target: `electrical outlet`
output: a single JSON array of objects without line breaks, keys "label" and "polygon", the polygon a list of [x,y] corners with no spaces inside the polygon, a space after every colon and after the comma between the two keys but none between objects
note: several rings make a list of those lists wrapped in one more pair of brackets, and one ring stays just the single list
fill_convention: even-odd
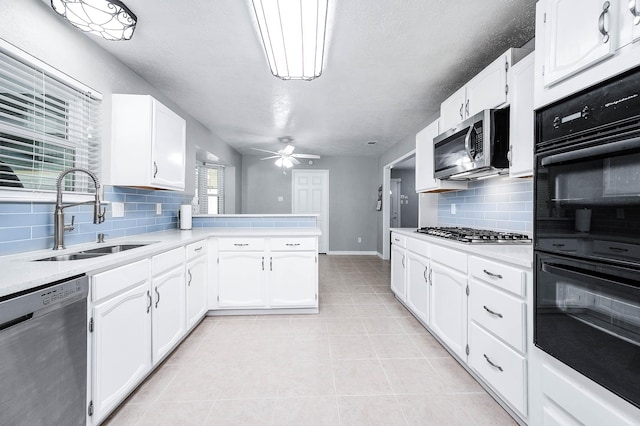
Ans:
[{"label": "electrical outlet", "polygon": [[122,202],[112,202],[111,205],[112,218],[115,218],[124,217],[124,210],[125,204]]},{"label": "electrical outlet", "polygon": [[456,208],[456,204],[454,203],[452,203],[450,207],[450,213],[453,215],[455,215],[457,210]]},{"label": "electrical outlet", "polygon": [[284,197],[282,196],[278,196],[277,199],[278,202],[282,202],[284,201]]},{"label": "electrical outlet", "polygon": [[160,203],[156,203],[156,214],[158,215],[162,214],[162,204]]},{"label": "electrical outlet", "polygon": [[362,243],[362,237],[357,237],[357,243],[360,243],[358,244]]}]

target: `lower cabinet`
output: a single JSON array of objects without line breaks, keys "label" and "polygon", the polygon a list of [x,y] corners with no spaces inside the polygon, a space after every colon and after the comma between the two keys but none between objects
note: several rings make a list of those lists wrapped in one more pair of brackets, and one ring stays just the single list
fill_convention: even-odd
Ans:
[{"label": "lower cabinet", "polygon": [[427,258],[408,251],[406,255],[407,275],[407,280],[406,303],[414,315],[424,322],[425,324],[429,325],[429,301],[430,289],[429,274],[430,276],[429,261]]},{"label": "lower cabinet", "polygon": [[391,278],[390,283],[391,289],[395,296],[404,302],[406,299],[405,258],[405,249],[398,245],[392,243],[391,250]]},{"label": "lower cabinet", "polygon": [[467,275],[432,260],[431,265],[431,308],[430,327],[441,340],[462,360],[467,360],[466,348],[467,340]]},{"label": "lower cabinet", "polygon": [[184,266],[183,264],[153,278],[152,282],[154,302],[152,317],[152,346],[153,354],[152,358],[154,365],[171,351],[184,335],[186,331],[186,312]]},{"label": "lower cabinet", "polygon": [[[95,303],[91,311],[92,336],[91,365],[93,416],[94,422],[99,422],[124,399],[134,386],[150,371],[152,363],[151,354],[151,286],[149,278],[149,262],[146,260],[95,275],[91,281],[94,288],[101,284],[115,283],[120,288],[129,288],[112,297],[107,294]],[[94,299],[99,292],[93,291]]]},{"label": "lower cabinet", "polygon": [[[188,330],[198,323],[201,318],[205,316],[207,309],[208,263],[207,259],[206,242],[203,241],[187,246],[186,285],[186,306],[187,328]],[[190,257],[190,251],[196,253],[195,257]]]},{"label": "lower cabinet", "polygon": [[315,306],[317,299],[317,266],[315,253],[311,252],[272,252],[269,261],[269,306],[274,307],[302,307]]},{"label": "lower cabinet", "polygon": [[264,279],[265,257],[263,252],[220,252],[218,259],[218,307],[223,308],[258,308],[266,306],[266,296]]}]

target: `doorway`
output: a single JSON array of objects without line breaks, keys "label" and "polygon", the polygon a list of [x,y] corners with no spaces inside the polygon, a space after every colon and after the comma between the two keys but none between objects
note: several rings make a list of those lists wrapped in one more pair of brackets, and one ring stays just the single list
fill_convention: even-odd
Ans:
[{"label": "doorway", "polygon": [[327,253],[329,250],[329,170],[292,170],[292,214],[317,214],[317,225],[323,234],[319,237],[318,246],[319,253]]},{"label": "doorway", "polygon": [[391,228],[397,228],[401,227],[402,199],[402,183],[400,178],[390,178],[390,191],[389,195],[390,201],[390,210],[391,214],[390,225]]}]

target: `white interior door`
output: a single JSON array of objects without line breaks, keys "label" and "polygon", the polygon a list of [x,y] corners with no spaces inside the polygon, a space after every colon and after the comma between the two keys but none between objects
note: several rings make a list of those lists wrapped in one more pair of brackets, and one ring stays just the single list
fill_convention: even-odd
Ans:
[{"label": "white interior door", "polygon": [[400,202],[401,184],[401,179],[397,178],[392,178],[390,184],[390,201],[391,215],[390,228],[401,228],[401,206]]},{"label": "white interior door", "polygon": [[292,177],[293,181],[292,190],[292,214],[318,214],[317,225],[321,230],[322,234],[319,239],[318,249],[320,253],[327,253],[329,250],[329,170],[292,170]]}]

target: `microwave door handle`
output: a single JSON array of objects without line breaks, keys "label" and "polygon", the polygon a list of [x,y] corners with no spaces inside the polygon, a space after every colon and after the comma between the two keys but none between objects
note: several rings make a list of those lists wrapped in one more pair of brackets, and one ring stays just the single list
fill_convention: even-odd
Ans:
[{"label": "microwave door handle", "polygon": [[627,139],[621,141],[613,142],[598,146],[581,149],[569,152],[551,155],[542,159],[541,164],[544,167],[556,164],[576,161],[598,156],[612,154],[627,150],[640,148],[640,137],[633,138]]},{"label": "microwave door handle", "polygon": [[[571,279],[580,279],[587,282],[596,279],[599,281],[618,286],[628,286],[628,285],[607,274],[599,274],[577,267],[568,267],[565,265],[560,265],[549,263],[542,261],[541,271]],[[640,283],[636,283],[632,286],[640,287]]]},{"label": "microwave door handle", "polygon": [[471,140],[470,142],[472,132],[474,129],[473,124],[471,124],[467,133],[465,137],[465,150],[469,158],[473,161],[474,157],[471,152],[470,146]]}]

